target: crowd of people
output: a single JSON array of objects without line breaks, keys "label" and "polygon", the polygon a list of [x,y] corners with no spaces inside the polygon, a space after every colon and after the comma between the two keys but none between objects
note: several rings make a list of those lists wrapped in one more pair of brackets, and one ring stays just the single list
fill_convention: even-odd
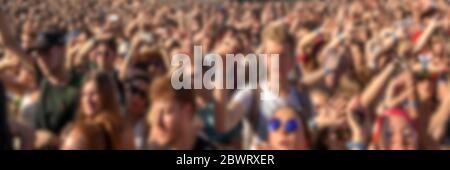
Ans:
[{"label": "crowd of people", "polygon": [[[115,149],[164,150],[168,149],[195,150],[235,149],[240,150],[382,150],[450,149],[450,143],[450,33],[450,1],[445,0],[256,0],[16,0],[0,0],[0,139],[0,149],[59,149],[68,150]],[[193,46],[202,46],[202,54],[215,53],[222,55],[258,53],[279,54],[279,93],[274,100],[259,100],[262,89],[174,89],[171,84],[171,73],[177,68],[171,65],[171,58],[176,54],[194,55]]]}]

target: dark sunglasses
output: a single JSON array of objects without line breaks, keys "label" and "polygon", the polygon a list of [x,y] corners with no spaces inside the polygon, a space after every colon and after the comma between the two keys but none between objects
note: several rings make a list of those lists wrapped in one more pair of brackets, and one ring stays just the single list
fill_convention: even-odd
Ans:
[{"label": "dark sunglasses", "polygon": [[[284,128],[285,132],[290,133],[294,132],[299,128],[299,124],[297,120],[293,119],[290,119],[284,123]],[[273,132],[274,131],[278,130],[282,125],[282,124],[281,120],[277,118],[274,118],[270,120],[268,126],[269,131]]]},{"label": "dark sunglasses", "polygon": [[132,93],[132,94],[137,95],[142,98],[145,99],[147,98],[147,93],[144,91],[135,86],[129,86],[128,90]]}]

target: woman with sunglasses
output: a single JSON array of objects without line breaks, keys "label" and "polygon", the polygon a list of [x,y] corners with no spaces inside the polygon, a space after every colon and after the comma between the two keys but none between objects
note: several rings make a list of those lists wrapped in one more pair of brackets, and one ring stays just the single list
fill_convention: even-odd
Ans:
[{"label": "woman with sunglasses", "polygon": [[256,147],[256,149],[261,150],[306,150],[310,148],[310,137],[308,127],[306,124],[306,122],[299,113],[298,113],[292,108],[288,106],[285,106],[278,109],[275,112],[273,116],[268,123],[268,137],[266,142],[261,144]]}]

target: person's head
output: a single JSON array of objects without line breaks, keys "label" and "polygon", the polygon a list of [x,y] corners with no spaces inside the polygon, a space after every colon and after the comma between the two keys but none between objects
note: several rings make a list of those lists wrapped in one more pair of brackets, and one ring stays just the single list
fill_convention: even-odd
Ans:
[{"label": "person's head", "polygon": [[64,67],[65,57],[64,59],[65,49],[64,45],[65,47],[64,33],[58,32],[45,32],[47,33],[42,33],[38,34],[35,41],[29,49],[33,51],[37,51],[37,57],[41,58],[43,62],[52,74],[53,73],[58,73],[63,71]]},{"label": "person's head", "polygon": [[96,150],[113,149],[110,138],[106,130],[99,124],[95,122],[91,121],[78,121],[71,127],[67,130],[67,134],[64,134],[63,141],[60,149],[65,150]]},{"label": "person's head", "polygon": [[[269,25],[263,30],[262,35],[262,53],[270,56],[273,55],[279,55],[279,76],[280,82],[285,82],[288,78],[288,73],[292,70],[294,61],[293,57],[294,47],[295,46],[291,36],[282,24],[276,23]],[[275,67],[277,66],[273,66],[269,58],[267,61],[267,68]],[[269,74],[271,73],[269,70]]]},{"label": "person's head", "polygon": [[37,36],[36,35],[36,28],[38,23],[34,21],[30,20],[25,20],[21,27],[21,29],[20,40],[22,48],[27,49],[29,49],[32,45],[33,37]]},{"label": "person's head", "polygon": [[147,119],[151,129],[151,133],[158,134],[158,145],[163,146],[170,146],[174,144],[174,142],[179,142],[181,136],[186,134],[186,130],[192,127],[194,120],[195,106],[194,95],[192,89],[183,89],[177,90],[172,87],[170,77],[164,76],[154,80],[150,88],[150,94],[151,108],[147,117]]},{"label": "person's head", "polygon": [[232,27],[225,26],[223,27],[218,27],[216,31],[212,36],[211,46],[217,49],[218,47],[225,46],[227,47],[226,50],[220,49],[217,51],[220,55],[229,54],[233,54],[240,53],[242,50],[242,41],[239,40],[238,35],[239,31]]},{"label": "person's head", "polygon": [[114,63],[116,55],[116,43],[114,39],[104,39],[100,40],[96,40],[96,47],[94,51],[94,58],[97,69],[104,71],[111,71],[114,67]]},{"label": "person's head", "polygon": [[32,45],[33,36],[31,34],[27,34],[23,33],[23,35],[22,33],[20,38],[21,42],[21,46],[22,48],[27,50],[30,49],[30,48]]},{"label": "person's head", "polygon": [[116,91],[114,88],[113,82],[108,74],[101,72],[93,72],[88,74],[86,78],[83,83],[81,91],[79,116],[83,119],[84,118],[92,118],[102,112],[107,112],[115,115],[119,115],[118,99],[117,98]]},{"label": "person's head", "polygon": [[372,141],[376,149],[387,150],[413,150],[418,149],[418,133],[415,124],[411,118],[408,113],[401,109],[393,108],[386,111],[377,119],[372,136]]},{"label": "person's head", "polygon": [[157,47],[146,46],[142,46],[139,51],[134,67],[147,71],[152,77],[160,76],[166,73],[167,69],[162,54]]},{"label": "person's head", "polygon": [[309,141],[309,132],[307,128],[306,121],[302,119],[300,115],[294,109],[290,107],[281,107],[274,113],[273,117],[269,120],[268,127],[269,130],[268,135],[268,142],[270,146],[274,149],[281,150],[301,150],[308,149],[310,144]]},{"label": "person's head", "polygon": [[127,80],[125,84],[125,96],[127,100],[127,114],[131,115],[134,117],[140,117],[146,113],[148,106],[148,94],[149,78],[145,73],[132,70],[136,72],[136,73],[130,76]]}]

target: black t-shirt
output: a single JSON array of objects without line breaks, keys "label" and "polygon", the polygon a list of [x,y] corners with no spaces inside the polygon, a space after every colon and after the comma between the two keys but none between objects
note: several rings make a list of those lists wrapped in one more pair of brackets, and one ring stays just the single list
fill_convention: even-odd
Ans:
[{"label": "black t-shirt", "polygon": [[197,136],[196,142],[193,148],[193,150],[217,150],[218,148],[217,146],[205,138],[201,136]]},{"label": "black t-shirt", "polygon": [[39,88],[41,93],[37,104],[37,110],[35,118],[36,127],[39,129],[45,129],[57,134],[62,130],[67,123],[73,120],[76,110],[77,110],[79,90],[81,79],[81,75],[75,71],[71,71],[70,79],[67,84],[63,85],[54,85],[47,80],[39,71],[37,68],[38,72],[37,79],[40,84]]}]

